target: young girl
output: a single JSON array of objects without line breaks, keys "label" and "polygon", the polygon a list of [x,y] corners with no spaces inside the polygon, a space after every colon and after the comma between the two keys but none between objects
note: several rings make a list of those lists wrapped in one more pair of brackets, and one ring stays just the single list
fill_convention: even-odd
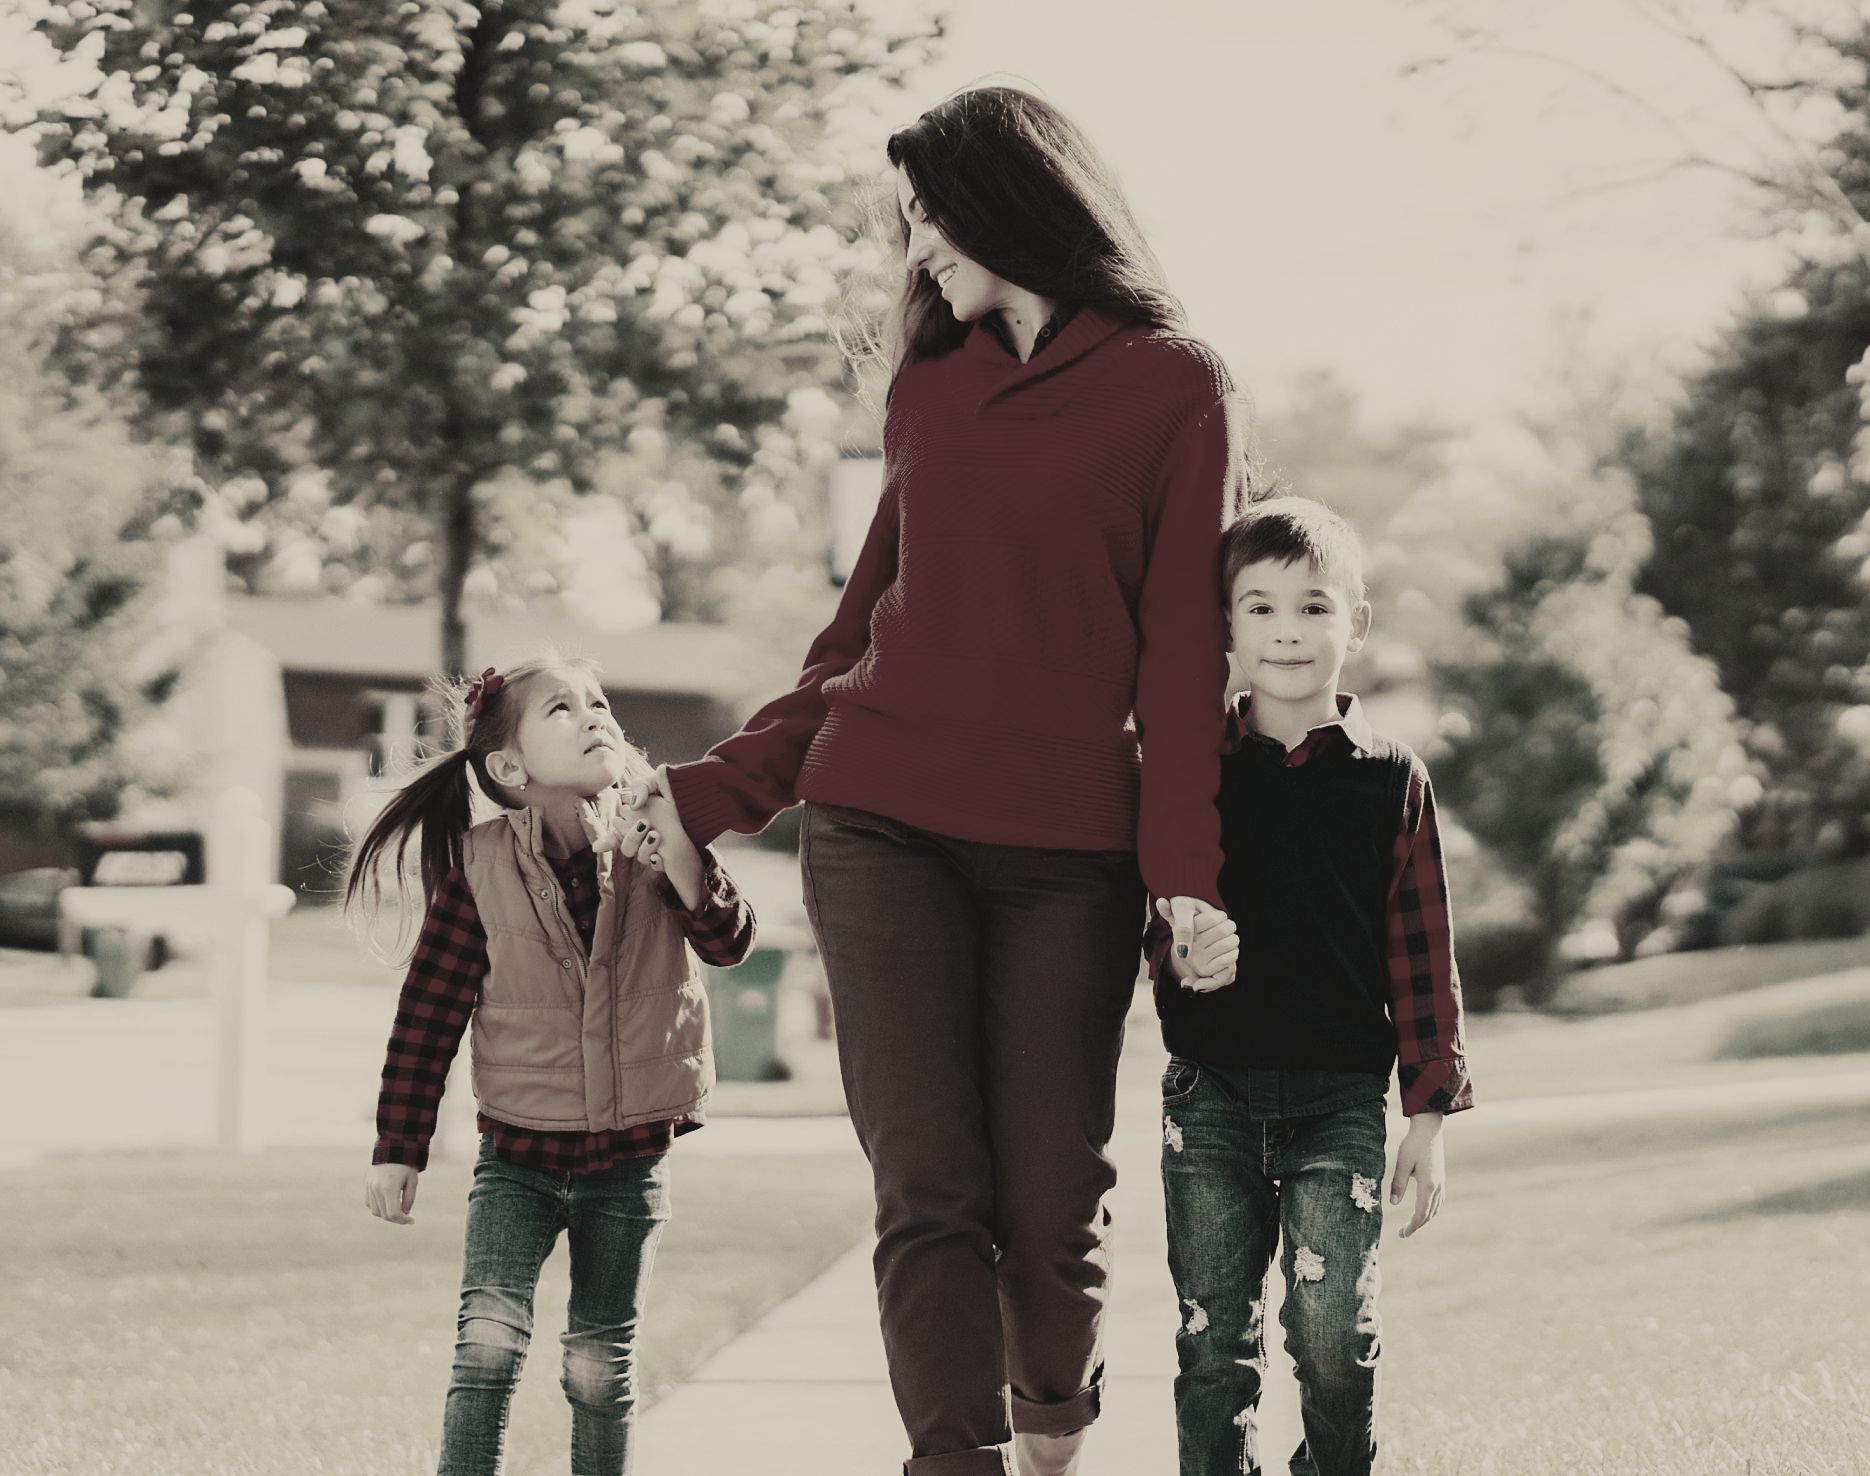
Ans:
[{"label": "young girl", "polygon": [[[481,1144],[468,1210],[457,1344],[444,1415],[439,1476],[497,1472],[510,1398],[531,1336],[539,1268],[562,1230],[569,1242],[571,1285],[561,1384],[572,1407],[571,1470],[578,1476],[627,1472],[635,1405],[634,1346],[654,1251],[668,1213],[666,1153],[676,1135],[698,1126],[713,1078],[705,994],[682,942],[713,966],[738,964],[752,944],[753,916],[716,859],[685,841],[666,801],[633,814],[620,791],[648,775],[647,760],[625,740],[589,662],[537,661],[454,685],[460,742],[397,793],[357,849],[345,902],[380,897],[377,864],[393,850],[397,874],[416,832],[427,911],[400,998],[382,1081],[366,1205],[377,1217],[407,1225],[451,1061],[471,1021]],[[473,788],[503,808],[494,818],[472,824]]]}]

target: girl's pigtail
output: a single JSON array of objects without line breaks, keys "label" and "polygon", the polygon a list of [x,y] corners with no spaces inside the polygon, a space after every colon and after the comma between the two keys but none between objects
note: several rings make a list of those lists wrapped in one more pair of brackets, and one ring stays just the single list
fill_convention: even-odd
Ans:
[{"label": "girl's pigtail", "polygon": [[398,791],[381,812],[355,851],[343,901],[347,909],[361,897],[373,913],[381,902],[380,862],[394,846],[393,863],[399,894],[406,898],[406,855],[412,836],[420,831],[420,864],[425,907],[431,902],[447,870],[462,863],[464,838],[472,823],[472,794],[469,751],[462,747],[431,763]]}]

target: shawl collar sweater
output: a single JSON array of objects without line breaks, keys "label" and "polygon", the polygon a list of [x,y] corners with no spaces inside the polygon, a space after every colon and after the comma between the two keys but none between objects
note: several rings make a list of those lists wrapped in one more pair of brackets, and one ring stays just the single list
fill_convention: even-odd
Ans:
[{"label": "shawl collar sweater", "polygon": [[798,683],[700,761],[670,770],[682,822],[699,845],[728,829],[754,831],[799,799],[855,807],[961,840],[1044,848],[1136,851],[1150,891],[1219,901],[1218,793],[1226,635],[1219,589],[1219,535],[1242,506],[1242,461],[1224,364],[1198,340],[1082,308],[1026,363],[978,327],[951,353],[906,365],[892,386],[884,429],[884,484],[874,519],[832,621],[811,645]]}]

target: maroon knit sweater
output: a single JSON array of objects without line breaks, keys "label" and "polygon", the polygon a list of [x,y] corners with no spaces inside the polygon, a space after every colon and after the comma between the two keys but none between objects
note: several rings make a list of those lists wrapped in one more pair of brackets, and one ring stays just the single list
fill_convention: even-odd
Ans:
[{"label": "maroon knit sweater", "polygon": [[876,515],[833,619],[809,649],[799,683],[699,761],[671,769],[674,799],[693,841],[703,845],[727,829],[751,832],[800,799],[865,809],[935,833],[972,841],[1066,849],[1137,850],[1144,881],[1155,896],[1193,895],[1219,905],[1218,783],[1226,641],[1218,574],[1219,532],[1242,506],[1241,462],[1224,364],[1200,341],[1080,310],[1045,349],[1023,365],[989,332],[974,330],[954,352],[908,365],[893,383],[884,431],[884,485]]}]

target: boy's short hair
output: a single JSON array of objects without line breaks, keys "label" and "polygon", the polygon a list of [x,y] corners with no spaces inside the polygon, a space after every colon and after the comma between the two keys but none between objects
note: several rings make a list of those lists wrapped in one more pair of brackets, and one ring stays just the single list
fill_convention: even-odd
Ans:
[{"label": "boy's short hair", "polygon": [[1222,544],[1223,606],[1231,605],[1235,582],[1241,570],[1261,560],[1290,565],[1302,558],[1328,582],[1342,586],[1357,605],[1365,600],[1362,544],[1356,532],[1346,520],[1316,500],[1294,495],[1280,495],[1256,503],[1225,529]]}]

